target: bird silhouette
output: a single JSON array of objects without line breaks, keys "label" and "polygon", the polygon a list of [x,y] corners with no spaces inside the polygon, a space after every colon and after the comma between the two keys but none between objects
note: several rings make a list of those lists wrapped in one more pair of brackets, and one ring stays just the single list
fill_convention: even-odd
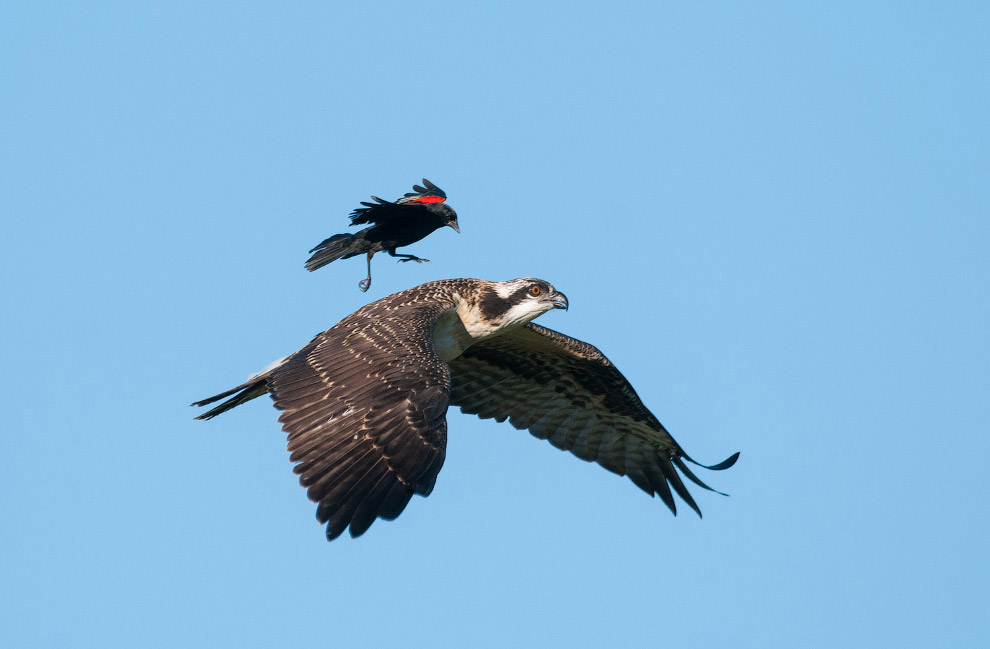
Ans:
[{"label": "bird silhouette", "polygon": [[339,259],[345,259],[367,253],[367,277],[359,283],[360,291],[367,291],[371,283],[371,260],[375,253],[384,251],[403,262],[414,261],[418,263],[430,261],[413,255],[396,253],[396,249],[417,242],[445,225],[459,232],[457,216],[454,210],[445,204],[446,196],[444,191],[425,178],[422,185],[414,185],[413,190],[394,202],[371,196],[375,203],[361,202],[362,207],[355,209],[350,216],[352,226],[366,224],[371,226],[352,234],[348,233],[336,234],[326,239],[311,250],[312,255],[305,264],[307,270],[313,271]]}]

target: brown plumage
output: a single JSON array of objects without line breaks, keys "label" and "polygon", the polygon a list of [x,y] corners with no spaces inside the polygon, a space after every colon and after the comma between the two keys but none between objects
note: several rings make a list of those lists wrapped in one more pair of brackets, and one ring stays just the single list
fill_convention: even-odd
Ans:
[{"label": "brown plumage", "polygon": [[[542,280],[526,278],[502,282],[469,279],[439,280],[391,295],[352,313],[291,356],[239,386],[193,405],[201,406],[228,399],[196,419],[208,419],[267,392],[283,412],[279,419],[288,435],[290,457],[310,498],[318,503],[317,518],[327,525],[327,538],[333,539],[349,527],[352,536],[362,535],[377,517],[392,519],[401,513],[413,494],[429,495],[444,461],[448,405],[459,406],[464,412],[504,421],[620,475],[628,475],[640,488],[661,498],[676,514],[672,490],[701,515],[677,470],[697,485],[709,489],[683,463],[691,460],[641,401],[626,379],[595,347],[528,322],[548,310],[567,307],[566,297]],[[708,469],[722,470],[734,464],[738,454]]]}]

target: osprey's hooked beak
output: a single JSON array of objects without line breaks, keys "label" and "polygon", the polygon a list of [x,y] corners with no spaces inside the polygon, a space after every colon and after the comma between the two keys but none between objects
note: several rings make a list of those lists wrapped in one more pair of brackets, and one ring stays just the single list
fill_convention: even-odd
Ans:
[{"label": "osprey's hooked beak", "polygon": [[455,220],[450,222],[446,224],[449,228],[450,227],[459,233],[460,232],[458,223],[456,219]]},{"label": "osprey's hooked beak", "polygon": [[568,308],[568,301],[566,295],[558,291],[555,291],[552,300],[553,308],[558,309],[563,309],[566,311]]}]

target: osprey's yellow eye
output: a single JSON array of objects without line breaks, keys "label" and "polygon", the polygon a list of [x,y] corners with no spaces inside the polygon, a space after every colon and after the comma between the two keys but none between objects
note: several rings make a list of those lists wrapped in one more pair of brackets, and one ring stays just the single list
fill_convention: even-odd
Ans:
[{"label": "osprey's yellow eye", "polygon": [[541,289],[539,285],[533,285],[530,289],[530,293],[534,296],[538,296],[541,292]]}]

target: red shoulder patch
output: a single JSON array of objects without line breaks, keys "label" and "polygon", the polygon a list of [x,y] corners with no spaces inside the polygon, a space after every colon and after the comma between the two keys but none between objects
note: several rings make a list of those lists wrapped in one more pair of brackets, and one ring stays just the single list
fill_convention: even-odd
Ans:
[{"label": "red shoulder patch", "polygon": [[425,203],[441,203],[445,201],[445,197],[432,195],[426,195],[428,196],[423,196],[410,201],[410,203],[418,204]]}]

